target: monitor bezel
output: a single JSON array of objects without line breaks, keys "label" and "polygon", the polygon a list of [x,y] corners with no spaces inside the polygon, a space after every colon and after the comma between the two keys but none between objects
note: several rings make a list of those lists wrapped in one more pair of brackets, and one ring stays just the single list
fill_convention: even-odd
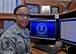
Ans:
[{"label": "monitor bezel", "polygon": [[76,47],[76,42],[74,42],[70,40],[68,40],[61,38],[61,22],[66,21],[64,22],[69,21],[76,21],[76,18],[68,18],[66,19],[59,19],[58,22],[58,30],[59,28],[58,33],[59,31],[58,36],[59,34],[59,39],[57,40],[59,40],[66,43],[73,45],[75,45]]}]

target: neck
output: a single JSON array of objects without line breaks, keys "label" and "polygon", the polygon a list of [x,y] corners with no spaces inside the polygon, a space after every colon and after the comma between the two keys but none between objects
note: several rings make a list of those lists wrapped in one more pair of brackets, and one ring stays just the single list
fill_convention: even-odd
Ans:
[{"label": "neck", "polygon": [[18,25],[20,29],[24,29],[25,27],[20,26],[22,25],[16,24]]}]

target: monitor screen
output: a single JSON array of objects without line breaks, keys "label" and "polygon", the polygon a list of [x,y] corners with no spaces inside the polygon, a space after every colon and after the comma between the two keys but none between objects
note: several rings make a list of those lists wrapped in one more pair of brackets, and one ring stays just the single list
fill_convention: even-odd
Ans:
[{"label": "monitor screen", "polygon": [[60,39],[65,42],[75,45],[76,45],[76,18],[73,18],[69,19],[59,20],[59,24],[60,23],[59,25],[60,29]]},{"label": "monitor screen", "polygon": [[30,20],[30,34],[32,37],[44,39],[53,39],[54,40],[55,39],[56,27],[56,20],[46,20],[40,19],[42,20],[38,19],[34,19],[36,20]]}]

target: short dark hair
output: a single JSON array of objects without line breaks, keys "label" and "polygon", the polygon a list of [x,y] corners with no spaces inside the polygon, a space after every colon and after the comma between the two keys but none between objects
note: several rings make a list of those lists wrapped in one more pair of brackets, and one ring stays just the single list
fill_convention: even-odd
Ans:
[{"label": "short dark hair", "polygon": [[21,5],[17,6],[14,10],[14,14],[16,14],[17,10],[22,7],[26,7],[28,9],[25,5]]}]

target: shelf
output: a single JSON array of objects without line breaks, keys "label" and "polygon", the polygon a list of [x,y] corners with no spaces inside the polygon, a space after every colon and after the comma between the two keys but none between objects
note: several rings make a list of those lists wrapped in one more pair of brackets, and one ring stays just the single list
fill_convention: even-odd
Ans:
[{"label": "shelf", "polygon": [[[59,13],[60,19],[67,18],[76,17],[75,13],[76,15],[76,9],[74,9],[72,10],[67,13]],[[30,17],[33,18],[41,18],[54,19],[55,17],[55,15],[51,14],[30,14]],[[0,19],[4,20],[8,19],[6,20],[15,20],[15,15],[12,13],[0,13]]]},{"label": "shelf", "polygon": [[31,14],[29,15],[38,16],[53,16],[53,14]]},{"label": "shelf", "polygon": [[[76,17],[75,13],[76,15],[76,9],[74,9],[66,13],[59,13],[59,15],[60,19],[69,18]],[[55,19],[55,15],[53,14],[30,14],[30,17],[33,18],[44,18],[51,19]]]},{"label": "shelf", "polygon": [[73,12],[75,12],[76,10],[76,9],[72,9],[74,10],[71,10],[66,13],[58,13],[61,15],[67,14]]},{"label": "shelf", "polygon": [[[12,13],[0,13],[0,19],[7,20],[5,19],[9,20],[13,20],[11,19],[15,20],[15,15]],[[30,17],[36,18],[34,17],[38,18],[36,17],[44,18],[42,17],[47,18],[52,18],[50,17],[54,18],[54,15],[48,14],[30,14]]]},{"label": "shelf", "polygon": [[8,19],[6,20],[15,20],[15,15],[11,13],[0,13],[0,19],[4,20]]},{"label": "shelf", "polygon": [[76,17],[76,9],[74,9],[66,13],[61,13],[59,14],[60,18],[60,19],[69,18]]},{"label": "shelf", "polygon": [[30,14],[30,17],[33,18],[49,18],[47,19],[51,18],[49,19],[54,19],[54,15],[52,14]]}]

